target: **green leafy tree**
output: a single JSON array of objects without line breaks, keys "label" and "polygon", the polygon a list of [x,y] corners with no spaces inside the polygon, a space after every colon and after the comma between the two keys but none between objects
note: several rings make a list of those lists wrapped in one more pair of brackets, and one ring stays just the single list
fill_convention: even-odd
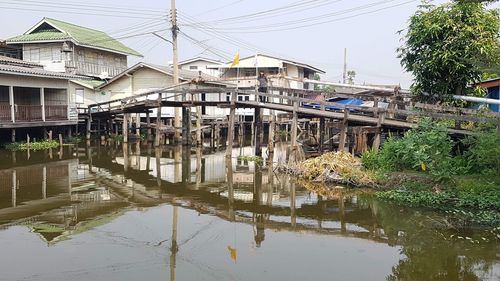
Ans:
[{"label": "green leafy tree", "polygon": [[428,102],[451,101],[453,95],[463,95],[479,93],[468,87],[480,81],[485,68],[497,68],[500,61],[498,56],[500,20],[498,9],[487,9],[487,1],[467,1],[463,0],[445,4],[439,6],[431,5],[425,2],[411,18],[407,32],[403,39],[405,45],[398,49],[398,55],[404,68],[416,77],[412,89],[414,94],[418,100]]}]

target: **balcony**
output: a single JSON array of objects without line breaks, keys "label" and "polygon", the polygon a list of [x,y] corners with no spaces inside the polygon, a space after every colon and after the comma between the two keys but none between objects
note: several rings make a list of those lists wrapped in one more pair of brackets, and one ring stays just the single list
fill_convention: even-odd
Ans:
[{"label": "balcony", "polygon": [[114,66],[92,63],[84,62],[66,61],[66,68],[72,72],[76,74],[88,75],[92,75],[99,76],[104,73],[108,73],[108,77],[113,77],[119,74],[128,68],[125,66]]}]

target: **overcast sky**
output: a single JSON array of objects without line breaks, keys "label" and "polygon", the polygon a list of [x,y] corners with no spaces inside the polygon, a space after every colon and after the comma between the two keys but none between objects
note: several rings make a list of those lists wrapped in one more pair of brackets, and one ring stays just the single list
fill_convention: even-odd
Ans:
[{"label": "overcast sky", "polygon": [[[312,0],[306,1],[284,0],[177,0],[180,28],[183,33],[179,38],[179,54],[181,61],[198,55],[221,60],[230,59],[239,49],[241,56],[252,55],[257,52],[277,55],[307,63],[326,71],[323,80],[339,81],[342,75],[343,53],[347,47],[348,69],[356,71],[356,83],[389,84],[400,84],[406,88],[411,84],[411,76],[404,72],[396,56],[396,50],[401,44],[397,31],[405,28],[409,18],[416,10],[421,1],[387,0]],[[0,39],[6,39],[23,33],[45,16],[105,31],[143,54],[145,58],[129,58],[129,65],[141,60],[158,64],[166,64],[171,61],[172,53],[170,44],[150,34],[139,36],[138,34],[156,31],[170,40],[169,23],[161,19],[161,14],[170,10],[170,0],[143,0],[139,1],[95,0],[84,1],[66,0],[57,1],[43,0],[0,0]]]}]

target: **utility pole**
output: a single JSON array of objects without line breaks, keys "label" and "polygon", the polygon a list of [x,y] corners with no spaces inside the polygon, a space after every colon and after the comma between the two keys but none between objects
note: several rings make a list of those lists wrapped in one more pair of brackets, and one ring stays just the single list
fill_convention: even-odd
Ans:
[{"label": "utility pole", "polygon": [[343,77],[343,84],[346,84],[347,80],[347,48],[345,48],[344,51],[344,60]]},{"label": "utility pole", "polygon": [[[179,29],[177,25],[177,19],[176,0],[171,0],[171,15],[172,35],[173,57],[173,81],[174,85],[179,85],[178,61],[177,35]],[[180,131],[177,129],[181,127],[181,108],[175,107],[174,125],[175,131],[174,140],[177,144],[181,142]],[[179,102],[181,97],[176,94],[175,100]]]}]

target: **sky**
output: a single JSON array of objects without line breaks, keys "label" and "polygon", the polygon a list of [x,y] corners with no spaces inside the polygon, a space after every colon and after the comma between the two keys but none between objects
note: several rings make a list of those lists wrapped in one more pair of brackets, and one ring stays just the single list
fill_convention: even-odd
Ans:
[{"label": "sky", "polygon": [[[326,71],[321,80],[338,82],[342,79],[344,49],[347,49],[347,68],[356,72],[355,83],[402,85],[403,89],[411,86],[412,76],[401,67],[396,50],[402,45],[401,36],[397,32],[406,28],[410,17],[417,10],[420,0],[307,0],[303,1],[289,0],[177,0],[179,35],[179,57],[181,61],[198,55],[224,61],[230,60],[238,50],[242,57],[262,53],[278,56],[306,63]],[[95,0],[84,1],[68,0],[55,1],[47,0],[0,0],[0,39],[6,39],[23,33],[45,16],[104,31],[143,54],[143,58],[129,57],[129,65],[142,61],[165,65],[172,61],[172,49],[171,44],[150,33],[154,32],[171,41],[170,23],[167,21],[171,0],[143,0],[139,1]],[[437,4],[447,1],[433,1]]]}]

